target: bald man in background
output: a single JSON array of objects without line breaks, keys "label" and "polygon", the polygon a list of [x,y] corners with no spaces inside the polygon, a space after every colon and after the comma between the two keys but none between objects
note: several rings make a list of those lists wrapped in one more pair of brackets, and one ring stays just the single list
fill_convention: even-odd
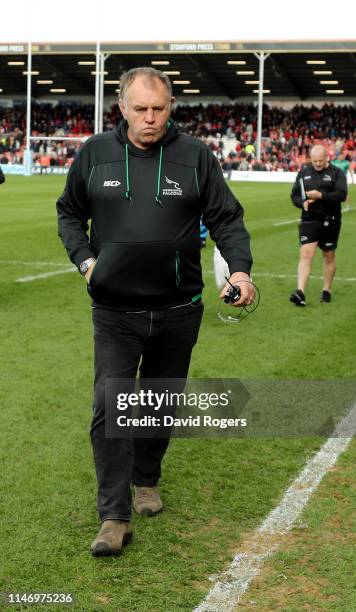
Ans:
[{"label": "bald man in background", "polygon": [[302,210],[301,220],[299,228],[300,254],[297,277],[298,287],[290,296],[290,301],[296,305],[302,307],[306,305],[305,290],[312,267],[312,263],[318,247],[322,250],[323,258],[324,286],[319,300],[324,303],[330,303],[332,284],[336,269],[335,253],[341,228],[341,203],[347,199],[347,184],[346,177],[343,171],[329,163],[326,150],[322,145],[316,145],[311,150],[311,162],[302,168],[298,174],[292,190],[291,197],[294,205]]}]

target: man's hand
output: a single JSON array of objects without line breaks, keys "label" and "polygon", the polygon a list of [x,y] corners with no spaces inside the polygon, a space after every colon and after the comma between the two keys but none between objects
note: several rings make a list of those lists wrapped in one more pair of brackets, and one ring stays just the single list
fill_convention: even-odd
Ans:
[{"label": "man's hand", "polygon": [[313,201],[322,198],[322,192],[321,192],[317,190],[311,190],[306,192],[306,197],[307,195],[308,199]]},{"label": "man's hand", "polygon": [[85,275],[85,278],[88,284],[89,284],[92,273],[94,268],[96,264],[96,262],[93,262],[89,267]]},{"label": "man's hand", "polygon": [[308,212],[309,206],[314,203],[315,200],[311,199],[310,199],[303,201],[303,209],[307,212]]},{"label": "man's hand", "polygon": [[[251,305],[255,298],[255,289],[251,283],[249,275],[245,273],[241,272],[234,272],[229,279],[231,284],[240,288],[241,294],[240,299],[231,304],[234,307],[242,307],[246,305]],[[220,294],[220,299],[224,299],[230,288],[229,283],[226,283]]]}]

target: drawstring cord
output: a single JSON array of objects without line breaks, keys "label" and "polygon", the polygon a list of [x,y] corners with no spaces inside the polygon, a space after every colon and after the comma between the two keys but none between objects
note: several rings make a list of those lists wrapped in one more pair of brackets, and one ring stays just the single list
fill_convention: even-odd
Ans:
[{"label": "drawstring cord", "polygon": [[129,163],[128,148],[128,144],[125,144],[125,157],[126,177],[126,189],[125,196],[128,201],[132,204],[133,203],[130,191],[129,170]]},{"label": "drawstring cord", "polygon": [[160,150],[159,167],[158,171],[157,186],[157,190],[155,198],[155,202],[159,205],[162,206],[162,202],[159,197],[160,193],[161,173],[162,165],[163,151],[163,147],[161,144]]},{"label": "drawstring cord", "polygon": [[[125,196],[128,201],[133,205],[133,202],[130,190],[129,167],[129,159],[128,144],[125,144],[125,157],[126,179],[126,189]],[[155,199],[156,205],[163,206],[162,202],[160,198],[160,188],[162,167],[163,157],[163,147],[161,144],[160,150],[159,165],[158,169],[157,184]]]}]

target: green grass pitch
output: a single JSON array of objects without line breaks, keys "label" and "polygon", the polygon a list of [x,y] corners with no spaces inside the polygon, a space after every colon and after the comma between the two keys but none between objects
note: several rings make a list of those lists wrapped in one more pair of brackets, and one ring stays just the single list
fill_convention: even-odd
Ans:
[{"label": "green grass pitch", "polygon": [[[208,577],[220,571],[231,559],[242,535],[257,526],[278,501],[287,486],[322,443],[323,438],[275,439],[173,440],[165,460],[161,488],[167,510],[151,520],[134,517],[135,541],[120,559],[93,559],[87,554],[98,527],[95,505],[95,481],[88,433],[91,416],[92,370],[91,308],[83,280],[77,273],[61,274],[27,283],[15,283],[17,278],[62,269],[52,264],[68,264],[64,250],[57,236],[55,202],[65,183],[60,177],[8,177],[0,192],[1,426],[1,472],[0,497],[2,561],[0,591],[73,592],[77,598],[74,609],[86,611],[169,612],[193,610],[209,589]],[[319,304],[322,280],[311,278],[307,292],[308,308],[298,309],[287,300],[294,287],[298,253],[297,224],[273,225],[300,216],[289,200],[290,185],[277,184],[230,183],[233,190],[244,206],[246,223],[252,238],[255,280],[261,291],[260,309],[240,324],[225,325],[216,318],[218,294],[214,285],[211,241],[203,252],[205,314],[200,337],[193,356],[190,373],[192,377],[279,379],[350,379],[356,377],[356,362],[353,355],[356,342],[355,309],[355,249],[356,210],[345,213],[337,260],[338,267],[331,305]],[[351,609],[351,592],[335,602],[334,610]],[[321,276],[322,266],[319,253],[312,275]],[[351,191],[351,206],[356,197],[355,187]]]}]

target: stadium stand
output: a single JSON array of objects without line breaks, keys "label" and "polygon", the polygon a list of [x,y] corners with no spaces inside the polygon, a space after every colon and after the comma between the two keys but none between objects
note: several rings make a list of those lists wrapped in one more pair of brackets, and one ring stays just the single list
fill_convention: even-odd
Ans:
[{"label": "stadium stand", "polygon": [[[211,148],[220,161],[223,168],[227,173],[233,170],[279,171],[297,171],[307,159],[310,147],[321,141],[328,147],[330,158],[334,158],[342,150],[346,152],[347,158],[356,170],[356,107],[325,104],[322,108],[297,104],[290,111],[280,107],[264,105],[261,161],[257,161],[255,151],[257,112],[256,106],[252,104],[217,104],[177,105],[173,112],[173,118],[183,132],[199,137]],[[81,142],[61,141],[42,141],[41,137],[49,136],[84,137],[92,135],[94,131],[94,106],[90,104],[71,103],[57,105],[34,103],[32,107],[32,136],[38,136],[38,141],[33,141],[33,160],[35,165],[69,167]],[[23,163],[26,119],[26,104],[18,104],[11,108],[0,107],[0,164]],[[104,130],[112,129],[122,117],[115,103],[104,115]]]}]

